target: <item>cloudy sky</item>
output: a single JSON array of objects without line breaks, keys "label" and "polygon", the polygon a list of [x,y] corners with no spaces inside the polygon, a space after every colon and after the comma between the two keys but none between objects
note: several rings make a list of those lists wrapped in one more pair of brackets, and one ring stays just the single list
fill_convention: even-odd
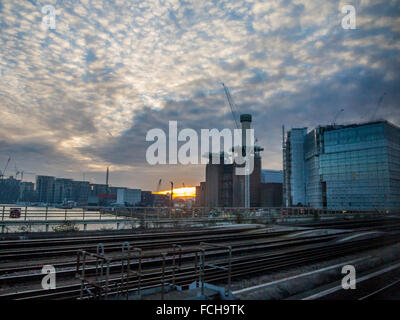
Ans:
[{"label": "cloudy sky", "polygon": [[[385,118],[400,126],[400,1],[396,0],[259,0],[156,0],[152,1],[120,0],[0,0],[0,168],[4,166],[9,156],[13,158],[7,174],[15,174],[15,168],[25,171],[104,183],[106,166],[111,166],[111,185],[155,189],[159,178],[163,179],[163,189],[171,179],[178,185],[194,185],[204,179],[204,165],[179,165],[151,166],[146,163],[145,152],[150,143],[145,141],[146,132],[152,128],[166,128],[169,120],[178,120],[178,128],[235,128],[220,81],[229,87],[239,113],[251,113],[258,143],[263,146],[263,168],[281,169],[281,127],[311,127],[331,123],[340,109],[345,109],[338,117],[338,123],[366,121],[375,118]],[[356,30],[344,30],[340,24],[344,15],[341,9],[346,3],[356,7]],[[44,28],[42,7],[50,4],[56,8],[56,26],[54,30]],[[31,181],[35,176],[26,174],[24,178]]]}]

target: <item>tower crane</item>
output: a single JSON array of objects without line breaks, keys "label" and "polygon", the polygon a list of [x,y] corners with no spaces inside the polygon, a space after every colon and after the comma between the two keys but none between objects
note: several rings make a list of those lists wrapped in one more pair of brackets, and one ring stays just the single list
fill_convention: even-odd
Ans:
[{"label": "tower crane", "polygon": [[22,171],[18,172],[21,174],[21,183],[23,180],[24,173],[27,174],[36,175],[36,173],[32,172]]},{"label": "tower crane", "polygon": [[377,104],[377,105],[370,120],[370,121],[374,121],[376,115],[378,111],[378,110],[382,104],[384,98],[387,93],[385,91],[379,98]]},{"label": "tower crane", "polygon": [[[157,185],[156,189],[156,193],[158,193],[160,190],[161,185],[162,181],[162,179],[160,178]],[[153,194],[153,205],[154,207],[156,200],[156,198]]]},{"label": "tower crane", "polygon": [[235,123],[237,129],[239,129],[239,126],[237,120],[236,109],[234,104],[229,90],[222,81],[221,84],[223,88],[229,104],[233,119]]},{"label": "tower crane", "polygon": [[[222,85],[224,90],[230,107],[233,118],[237,129],[239,129],[239,126],[237,121],[236,110],[234,103],[228,88],[227,88],[223,82],[221,82]],[[244,181],[244,207],[249,209],[250,205],[250,176],[249,174],[245,174]],[[246,141],[242,141],[242,145],[244,145]]]},{"label": "tower crane", "polygon": [[344,109],[343,108],[339,110],[335,116],[335,117],[333,121],[333,127],[336,123],[336,121],[339,116],[341,113],[342,112],[344,112]]},{"label": "tower crane", "polygon": [[9,164],[11,160],[11,157],[8,157],[8,159],[6,163],[5,167],[1,175],[2,180],[3,179],[5,175],[5,173]]}]

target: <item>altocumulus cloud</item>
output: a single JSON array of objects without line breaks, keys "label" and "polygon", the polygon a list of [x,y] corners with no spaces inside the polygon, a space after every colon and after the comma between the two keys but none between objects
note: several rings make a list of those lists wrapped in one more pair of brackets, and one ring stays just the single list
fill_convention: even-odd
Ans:
[{"label": "altocumulus cloud", "polygon": [[[344,30],[341,26],[341,8],[347,1],[304,0],[258,1],[230,0],[222,1],[139,1],[77,0],[15,1],[0,1],[0,161],[4,162],[10,155],[21,169],[80,179],[83,171],[90,180],[101,182],[105,166],[112,166],[112,184],[149,188],[154,188],[158,178],[173,179],[177,183],[194,184],[204,178],[203,166],[148,166],[145,161],[146,133],[151,128],[167,128],[168,120],[177,120],[180,128],[188,127],[193,129],[234,127],[220,82],[224,81],[230,88],[239,111],[253,113],[257,140],[264,147],[263,164],[265,168],[281,169],[280,126],[299,127],[330,123],[340,108],[345,109],[338,122],[368,121],[374,114],[379,98],[387,93],[375,116],[399,124],[400,114],[400,3],[396,0],[351,0],[357,12],[357,30]],[[41,7],[52,4],[56,9],[56,30],[43,29]]]}]

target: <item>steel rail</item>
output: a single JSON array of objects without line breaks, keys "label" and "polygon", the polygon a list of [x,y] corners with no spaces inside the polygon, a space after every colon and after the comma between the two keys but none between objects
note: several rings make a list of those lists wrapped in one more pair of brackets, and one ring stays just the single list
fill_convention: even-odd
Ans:
[{"label": "steel rail", "polygon": [[[272,270],[278,267],[289,266],[294,266],[315,261],[319,261],[319,259],[324,259],[331,258],[351,253],[378,247],[398,242],[400,240],[400,236],[397,234],[390,237],[381,237],[380,241],[375,241],[378,239],[369,239],[350,241],[346,244],[338,243],[322,246],[313,250],[308,248],[298,251],[296,256],[293,252],[289,252],[282,255],[280,260],[276,258],[271,257],[267,258],[271,260],[269,264],[258,256],[254,259],[247,257],[242,257],[244,260],[240,266],[237,261],[232,263],[232,275],[235,277],[257,272],[268,270]],[[35,290],[0,296],[1,299],[46,298],[69,298],[76,297],[77,291],[77,286],[70,285],[45,292],[42,290]],[[207,281],[216,281],[217,278],[207,279]],[[244,272],[237,271],[238,265]],[[188,277],[197,278],[194,273]],[[120,279],[117,278],[109,281],[117,281]],[[226,275],[219,277],[226,278]],[[177,284],[180,281],[177,277]],[[186,284],[190,283],[185,280]],[[131,283],[134,287],[134,282]],[[148,284],[146,281],[144,285]]]}]

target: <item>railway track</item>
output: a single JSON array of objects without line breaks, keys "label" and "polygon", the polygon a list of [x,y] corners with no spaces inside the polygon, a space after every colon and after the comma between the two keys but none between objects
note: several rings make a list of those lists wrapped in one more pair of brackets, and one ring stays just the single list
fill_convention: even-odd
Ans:
[{"label": "railway track", "polygon": [[74,244],[79,245],[85,244],[110,243],[118,241],[120,242],[140,240],[166,239],[174,237],[187,237],[200,235],[227,234],[254,230],[257,228],[253,227],[237,227],[233,228],[229,227],[219,228],[213,228],[198,230],[181,231],[163,232],[139,233],[128,233],[124,232],[120,234],[107,235],[85,236],[50,238],[33,239],[23,240],[0,240],[0,249],[19,248],[41,247],[46,246],[46,247],[61,246],[66,244],[70,245]]},{"label": "railway track", "polygon": [[[240,234],[256,229],[252,228],[221,228],[221,230],[216,229],[200,231],[161,233],[156,233],[132,234],[80,237],[72,237],[57,239],[12,240],[4,241],[0,241],[0,261],[48,257],[74,255],[78,249],[90,250],[94,244],[103,243],[105,251],[108,252],[119,250],[123,242],[133,242],[135,247],[146,248],[160,248],[167,247],[174,243],[178,243],[187,245],[191,244],[195,244],[201,241],[224,241],[235,240],[238,236],[249,239],[261,236],[254,234]],[[396,224],[390,221],[379,219],[373,219],[375,220],[327,223],[317,225],[315,229],[331,228],[354,229],[361,231],[377,229],[400,228],[400,221],[395,220]],[[294,231],[277,231],[273,232],[267,233],[263,237],[273,237],[288,234]]]},{"label": "railway track", "polygon": [[[312,244],[320,242],[326,242],[338,238],[341,234],[336,234],[332,235],[312,236],[299,237],[295,239],[273,240],[269,240],[253,242],[247,241],[246,243],[242,238],[222,244],[231,246],[234,254],[242,254],[246,252],[250,252],[281,249],[281,250],[295,246]],[[40,279],[44,276],[40,273],[43,264],[38,265],[16,266],[11,266],[0,268],[0,283],[13,282],[15,283]],[[73,276],[75,273],[75,269],[67,270],[62,270],[66,268],[74,268],[76,265],[76,261],[70,261],[57,264],[53,264],[57,271],[57,277]],[[150,266],[161,263],[160,252],[154,254],[145,256],[147,261],[141,264]],[[183,249],[182,254],[182,260],[187,261],[193,259],[195,252],[199,250],[194,246]],[[111,271],[119,269],[121,265],[121,257],[119,256],[111,259],[112,263],[110,270]],[[6,275],[23,271],[37,271],[37,273],[31,274],[11,276]],[[87,272],[94,272],[95,267],[87,267]],[[262,235],[256,239],[258,240],[262,239]],[[215,255],[218,255],[218,250],[214,250],[216,251]],[[208,238],[206,242],[212,242]],[[94,264],[95,260],[89,261]],[[171,256],[167,261],[172,260]],[[122,250],[120,246],[118,250]],[[198,245],[199,241],[195,244]]]},{"label": "railway track", "polygon": [[[197,244],[202,241],[233,241],[239,237],[242,239],[256,239],[262,237],[266,238],[275,237],[291,233],[292,231],[278,231],[261,234],[230,234],[226,235],[222,234],[193,236],[187,235],[184,237],[170,237],[166,239],[160,239],[154,238],[146,240],[137,240],[132,242],[136,248],[137,247],[144,249],[158,249],[170,247],[172,244],[193,245]],[[75,255],[77,251],[81,249],[86,250],[91,250],[94,248],[93,244],[83,244],[81,245],[73,245],[57,247],[20,248],[16,249],[2,250],[0,253],[0,261],[9,260],[13,260],[48,257],[71,255]],[[105,252],[110,252],[120,250],[122,245],[125,241],[119,239],[112,243],[103,243]]]},{"label": "railway track", "polygon": [[[395,232],[389,235],[382,235],[369,239],[347,241],[346,243],[328,242],[311,244],[307,246],[296,247],[285,250],[281,252],[269,253],[255,253],[239,256],[234,256],[232,260],[232,277],[235,278],[246,276],[257,273],[271,271],[283,268],[287,268],[334,258],[364,250],[374,249],[378,247],[392,244],[400,241],[400,233]],[[80,284],[72,284],[63,286],[53,290],[33,290],[0,296],[0,299],[74,299],[79,297],[80,291]],[[142,289],[160,286],[161,276],[161,272],[159,268],[154,268],[146,271],[142,279]],[[184,266],[176,277],[176,284],[186,286],[197,279],[198,277],[194,266]],[[206,270],[206,281],[214,283],[226,279],[226,272],[219,270]],[[110,279],[110,295],[120,292],[120,277],[113,275]],[[128,281],[127,289],[131,291],[136,291],[138,284],[138,279]],[[213,263],[224,265],[228,261],[214,258]],[[166,274],[166,280],[171,281],[172,279],[170,274]],[[207,255],[207,260],[212,256]],[[217,258],[219,252],[215,252]]]},{"label": "railway track", "polygon": [[[231,244],[238,248],[248,246],[248,242],[241,245],[239,242],[255,240],[260,244],[260,239],[265,239],[266,246],[281,245],[293,245],[299,242],[287,240],[274,240],[273,237],[285,235],[297,231],[283,231],[281,232],[262,233],[250,234],[240,234],[231,235],[229,232],[228,235],[222,234],[210,236],[204,235],[190,238],[192,239],[180,238],[171,238],[167,240],[154,238],[143,241],[135,241],[134,246],[143,249],[164,249],[178,243],[185,246],[197,246],[201,241],[214,242],[223,242]],[[19,250],[1,252],[0,257],[4,258],[8,257],[13,259],[13,261],[26,258],[61,255],[72,255],[75,257],[77,249],[84,249],[90,251],[96,249],[91,245],[87,245],[83,247],[57,248],[55,252],[51,251],[36,249],[38,252],[31,248]],[[40,276],[37,272],[41,270],[44,262],[34,263],[24,263],[25,264],[11,265],[0,267],[0,283],[7,281],[11,281],[12,277],[6,277],[7,275],[19,272],[28,271],[37,271],[36,274],[22,276],[14,276],[15,282],[22,282],[25,276],[25,280],[32,279],[36,276]],[[53,264],[62,276],[72,273],[63,269],[72,267],[76,264],[73,260],[54,263]],[[121,249],[121,243],[117,244],[113,244],[105,245],[105,251],[108,253],[114,252],[119,253]],[[303,242],[307,237],[307,241],[317,241],[328,240],[332,235],[328,236],[300,237],[298,239]],[[353,232],[374,230],[376,227],[362,227]],[[400,229],[400,224],[396,225],[386,226],[382,229],[390,228],[392,230]],[[350,231],[346,231],[341,233],[338,233],[334,236],[340,236]]]},{"label": "railway track", "polygon": [[345,216],[341,222],[336,220],[332,221],[329,220],[316,222],[311,222],[289,223],[285,223],[288,225],[293,225],[303,227],[322,228],[320,227],[327,228],[342,228],[344,229],[361,228],[364,226],[373,226],[378,227],[389,226],[393,224],[398,224],[400,221],[400,219],[392,218],[365,219],[352,221],[353,220],[345,220]]}]

